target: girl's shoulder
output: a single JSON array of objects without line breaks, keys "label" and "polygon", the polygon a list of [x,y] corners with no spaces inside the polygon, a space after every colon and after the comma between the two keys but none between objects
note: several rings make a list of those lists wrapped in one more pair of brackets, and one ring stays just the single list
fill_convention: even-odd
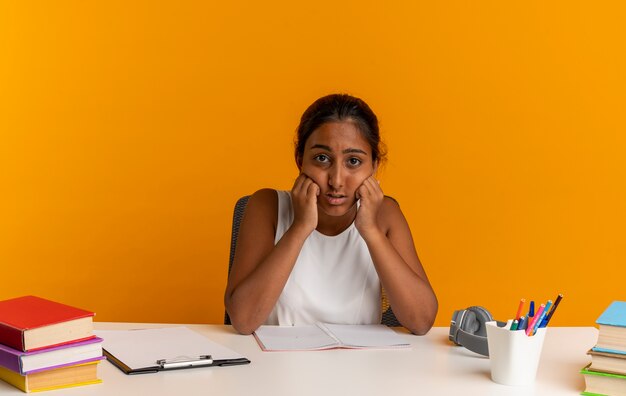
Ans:
[{"label": "girl's shoulder", "polygon": [[248,217],[252,217],[256,220],[265,219],[269,219],[275,222],[276,216],[278,209],[278,197],[276,189],[264,188],[253,193],[250,197],[246,206],[246,214]]},{"label": "girl's shoulder", "polygon": [[401,211],[399,203],[396,199],[390,196],[386,195],[385,195],[381,206],[381,210],[385,211],[388,214],[397,213],[401,213]]},{"label": "girl's shoulder", "polygon": [[379,210],[379,218],[380,224],[384,227],[387,232],[394,227],[400,223],[405,221],[402,211],[398,202],[395,198],[385,195],[383,202]]},{"label": "girl's shoulder", "polygon": [[264,188],[259,190],[258,190],[251,195],[248,202],[248,206],[252,205],[255,208],[261,208],[268,209],[271,207],[277,207],[278,197],[278,193],[276,190],[268,188]]}]

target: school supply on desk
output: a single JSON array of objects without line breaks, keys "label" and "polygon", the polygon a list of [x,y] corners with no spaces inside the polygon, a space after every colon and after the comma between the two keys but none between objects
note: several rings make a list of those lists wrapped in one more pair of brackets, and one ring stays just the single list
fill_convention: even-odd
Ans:
[{"label": "school supply on desk", "polygon": [[168,370],[217,366],[241,365],[251,363],[248,359],[224,346],[219,344],[188,328],[179,326],[153,329],[125,330],[98,330],[94,333],[104,339],[103,344],[104,353],[108,360],[126,374],[142,374]]},{"label": "school supply on desk", "polygon": [[602,352],[591,349],[587,353],[591,358],[591,363],[588,369],[594,371],[600,371],[615,374],[626,375],[626,352],[622,353],[616,353]]},{"label": "school supply on desk", "polygon": [[55,345],[60,345],[65,343],[93,338],[93,319],[94,313],[89,311],[34,296],[24,296],[12,299],[0,301],[0,343],[21,351],[30,351]]},{"label": "school supply on desk", "polygon": [[604,372],[590,370],[588,365],[579,372],[584,376],[586,386],[585,391],[580,394],[585,395],[601,395],[622,396],[626,396],[626,376]]},{"label": "school supply on desk", "polygon": [[548,325],[558,306],[564,295],[559,294],[556,299],[554,305],[551,299],[545,303],[541,303],[535,312],[535,301],[530,301],[529,309],[527,314],[520,316],[522,303],[518,308],[515,318],[512,320],[513,324],[517,321],[517,325],[510,325],[510,330],[513,331],[523,330],[527,336],[534,336],[540,328],[544,328]]},{"label": "school supply on desk", "polygon": [[94,338],[86,340],[38,350],[29,352],[25,352],[0,344],[0,367],[3,367],[22,375],[45,370],[103,359],[102,352],[102,339],[95,337]]},{"label": "school supply on desk", "polygon": [[100,383],[103,381],[97,378],[97,368],[99,361],[85,363],[22,375],[0,366],[0,378],[6,382],[25,392],[35,392],[52,390]]},{"label": "school supply on desk", "polygon": [[549,312],[544,318],[542,322],[540,327],[546,327],[551,319],[554,313],[558,307],[564,295],[560,294],[559,294],[556,299]]},{"label": "school supply on desk", "polygon": [[614,301],[605,310],[596,321],[599,328],[598,340],[596,345],[593,349],[597,351],[617,353],[626,353],[626,302],[620,301]]},{"label": "school supply on desk", "polygon": [[341,348],[352,349],[375,348],[405,348],[411,346],[403,338],[390,328],[382,324],[362,325],[344,325],[320,323],[312,325],[292,326],[271,326],[267,325],[261,326],[253,333],[262,350],[269,351],[319,350]]},{"label": "school supply on desk", "polygon": [[[472,306],[465,309],[454,311],[450,325],[449,340],[457,345],[462,346],[471,351],[485,356],[489,356],[489,351],[486,327],[486,323],[495,320],[489,311],[483,307],[479,306]],[[523,297],[519,302],[515,317],[507,322],[496,321],[498,327],[509,326],[506,328],[512,331],[522,330],[529,336],[535,335],[539,328],[546,327],[549,322],[549,318],[553,315],[558,303],[552,305],[550,300],[545,304],[541,304],[538,311],[535,313],[535,301],[530,301],[528,313],[524,313],[523,309],[526,301]],[[559,295],[556,300],[559,302],[563,295]]]},{"label": "school supply on desk", "polygon": [[600,394],[615,395],[626,395],[626,302],[620,301],[613,301],[601,314],[596,321],[599,327],[598,339],[596,344],[588,353],[591,357],[592,362],[581,370],[585,380],[586,386],[584,395]]},{"label": "school supply on desk", "polygon": [[537,333],[531,337],[527,336],[523,331],[512,331],[509,329],[510,321],[504,326],[497,326],[496,321],[486,323],[491,375],[493,381],[504,385],[521,386],[532,385],[535,380],[539,364],[546,331],[545,328],[538,329]]},{"label": "school supply on desk", "polygon": [[559,294],[557,298],[557,304],[553,305],[551,300],[538,304],[536,311],[534,299],[530,301],[528,312],[524,316],[523,309],[525,299],[520,300],[515,316],[504,324],[492,321],[486,323],[487,332],[488,356],[490,357],[491,377],[494,382],[506,385],[531,385],[535,380],[540,360],[547,325],[563,295]]},{"label": "school supply on desk", "polygon": [[101,346],[102,340],[93,334],[93,312],[34,296],[24,296],[7,300],[0,301],[0,379],[26,392],[46,390],[92,384],[102,382],[97,377],[97,365],[103,359]]}]

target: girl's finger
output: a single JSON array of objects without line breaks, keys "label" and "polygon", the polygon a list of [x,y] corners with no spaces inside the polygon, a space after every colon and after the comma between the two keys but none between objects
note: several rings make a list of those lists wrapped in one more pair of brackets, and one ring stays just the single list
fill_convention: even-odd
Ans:
[{"label": "girl's finger", "polygon": [[319,196],[320,192],[320,189],[318,185],[310,179],[309,180],[311,181],[307,188],[306,192],[306,196],[309,197],[314,196],[312,197],[316,197]]},{"label": "girl's finger", "polygon": [[292,188],[292,190],[294,193],[298,193],[301,189],[303,184],[307,177],[302,174],[300,174],[296,179]]}]

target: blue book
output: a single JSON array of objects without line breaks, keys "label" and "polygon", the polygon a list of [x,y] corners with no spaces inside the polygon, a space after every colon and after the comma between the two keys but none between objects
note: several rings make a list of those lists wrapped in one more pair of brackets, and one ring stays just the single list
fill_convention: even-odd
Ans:
[{"label": "blue book", "polygon": [[626,302],[622,301],[613,301],[609,306],[601,315],[596,321],[597,324],[602,325],[606,325],[622,327],[626,327]]},{"label": "blue book", "polygon": [[595,322],[599,325],[599,330],[598,341],[595,347],[599,350],[609,350],[614,353],[626,353],[626,302],[622,301],[613,301]]}]

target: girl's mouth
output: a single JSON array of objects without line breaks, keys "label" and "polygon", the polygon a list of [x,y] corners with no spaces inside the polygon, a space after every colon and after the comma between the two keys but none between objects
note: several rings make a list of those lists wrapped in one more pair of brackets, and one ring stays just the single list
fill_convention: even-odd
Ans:
[{"label": "girl's mouth", "polygon": [[325,195],[327,200],[330,205],[342,205],[347,199],[346,195],[329,193]]}]

